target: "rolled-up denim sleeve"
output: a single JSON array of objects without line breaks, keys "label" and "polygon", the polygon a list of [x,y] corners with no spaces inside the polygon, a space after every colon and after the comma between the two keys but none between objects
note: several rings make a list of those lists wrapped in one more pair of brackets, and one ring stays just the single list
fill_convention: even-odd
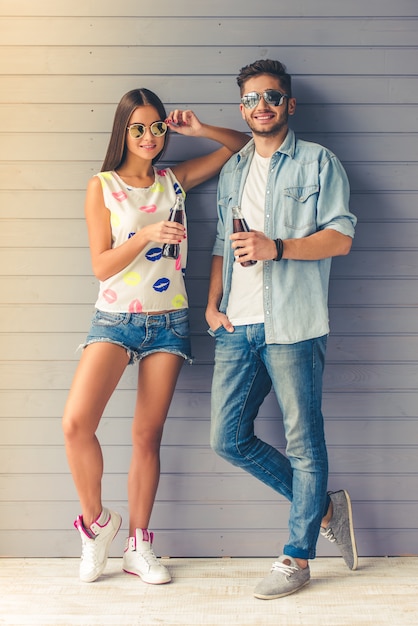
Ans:
[{"label": "rolled-up denim sleeve", "polygon": [[329,229],[333,229],[345,235],[354,237],[357,220],[356,216],[349,211],[350,187],[348,177],[340,161],[336,156],[331,154],[323,166],[320,173],[320,188],[317,206],[317,226],[318,230]]},{"label": "rolled-up denim sleeve", "polygon": [[222,241],[217,238],[216,237],[215,243],[213,247],[212,254],[214,256],[224,256],[224,246]]}]

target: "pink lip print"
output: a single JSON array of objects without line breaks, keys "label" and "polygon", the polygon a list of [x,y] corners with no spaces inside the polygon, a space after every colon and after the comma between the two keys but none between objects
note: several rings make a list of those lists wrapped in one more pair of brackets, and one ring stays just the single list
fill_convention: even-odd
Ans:
[{"label": "pink lip print", "polygon": [[110,289],[108,289],[103,292],[103,297],[108,303],[112,303],[116,301],[117,300],[117,296],[116,292]]},{"label": "pink lip print", "polygon": [[166,169],[162,169],[157,171],[157,174],[163,177],[166,176],[166,171],[167,173]]},{"label": "pink lip print", "polygon": [[134,299],[129,305],[128,309],[130,313],[138,313],[142,312],[142,306],[141,302],[137,299]]},{"label": "pink lip print", "polygon": [[114,198],[120,202],[121,202],[127,198],[127,194],[123,191],[118,191],[120,192],[113,192],[112,195]]},{"label": "pink lip print", "polygon": [[139,207],[139,210],[146,213],[153,213],[157,210],[157,206],[154,204],[152,205],[146,205]]},{"label": "pink lip print", "polygon": [[181,270],[181,253],[176,260],[175,267],[176,270]]}]

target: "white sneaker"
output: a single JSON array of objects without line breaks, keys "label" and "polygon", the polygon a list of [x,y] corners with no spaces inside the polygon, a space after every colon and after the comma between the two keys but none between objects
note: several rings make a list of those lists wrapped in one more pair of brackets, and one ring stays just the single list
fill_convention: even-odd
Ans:
[{"label": "white sneaker", "polygon": [[107,562],[110,546],[120,527],[122,519],[119,514],[104,508],[98,519],[87,529],[84,526],[82,516],[78,516],[74,523],[75,528],[80,532],[82,543],[82,551],[80,567],[80,580],[84,582],[94,582],[103,572]]},{"label": "white sneaker", "polygon": [[167,569],[157,558],[152,549],[152,545],[154,534],[145,529],[136,529],[135,536],[127,538],[125,548],[123,559],[123,569],[125,572],[139,576],[144,582],[152,584],[163,584],[171,581],[171,577]]}]

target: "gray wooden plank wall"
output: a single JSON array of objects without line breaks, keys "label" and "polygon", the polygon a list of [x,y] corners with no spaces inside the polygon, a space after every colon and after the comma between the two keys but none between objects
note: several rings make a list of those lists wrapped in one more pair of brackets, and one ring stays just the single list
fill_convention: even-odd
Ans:
[{"label": "gray wooden plank wall", "polygon": [[[79,508],[64,454],[60,418],[78,355],[75,350],[85,336],[98,286],[91,272],[83,214],[83,196],[88,178],[100,168],[116,103],[124,92],[141,84],[157,91],[169,108],[190,106],[206,121],[245,129],[238,110],[235,76],[241,66],[263,56],[283,60],[293,75],[298,107],[293,127],[302,137],[326,144],[342,158],[352,184],[352,208],[360,220],[351,256],[334,261],[330,293],[331,335],[325,379],[324,403],[330,459],[330,489],[346,487],[352,494],[360,555],[418,554],[418,391],[417,239],[418,161],[418,6],[416,0],[293,0],[259,0],[256,5],[235,0],[159,2],[157,6],[132,0],[71,0],[2,0],[0,11],[0,201],[2,221],[0,231],[0,398],[0,554],[15,556],[78,556],[80,542],[71,524]],[[195,365],[184,367],[172,405],[163,441],[161,482],[152,522],[160,553],[175,556],[274,556],[286,538],[288,505],[264,486],[217,458],[208,447],[211,378],[213,349],[204,320],[210,252],[215,230],[215,179],[191,193],[188,202],[191,253],[188,273]],[[130,450],[130,419],[134,398],[135,370],[128,369],[99,426],[105,457],[104,499],[127,519],[126,480]],[[283,439],[276,401],[270,395],[261,410],[258,429],[282,448]],[[173,136],[166,163],[211,149],[210,143]],[[319,540],[319,555],[335,555],[333,548]],[[121,555],[124,531],[114,544],[112,555]]]}]

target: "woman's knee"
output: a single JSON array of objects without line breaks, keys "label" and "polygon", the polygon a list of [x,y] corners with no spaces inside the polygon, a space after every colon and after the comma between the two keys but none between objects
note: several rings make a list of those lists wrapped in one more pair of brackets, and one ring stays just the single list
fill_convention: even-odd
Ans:
[{"label": "woman's knee", "polygon": [[159,424],[154,427],[150,426],[146,427],[137,427],[133,426],[132,431],[132,444],[134,451],[138,451],[142,454],[151,452],[158,453],[160,449],[163,433],[164,425]]},{"label": "woman's knee", "polygon": [[68,411],[65,411],[62,420],[62,428],[65,441],[69,443],[79,440],[94,437],[96,428],[91,425],[85,415],[80,414]]}]

